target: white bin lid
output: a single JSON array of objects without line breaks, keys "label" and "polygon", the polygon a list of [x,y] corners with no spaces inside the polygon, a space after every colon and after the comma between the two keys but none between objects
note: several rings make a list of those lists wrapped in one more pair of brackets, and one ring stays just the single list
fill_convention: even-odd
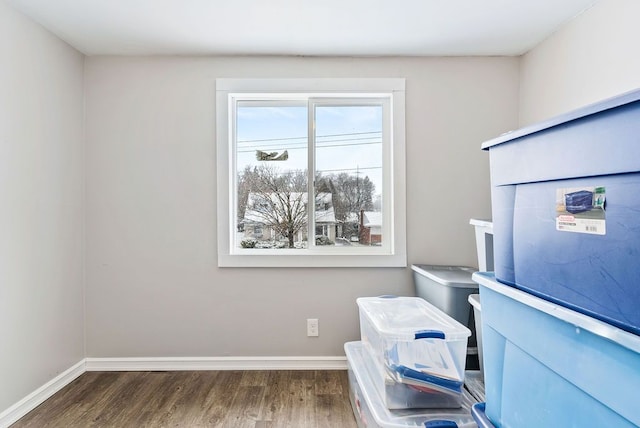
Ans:
[{"label": "white bin lid", "polygon": [[477,271],[477,269],[463,266],[446,266],[419,264],[412,265],[412,270],[442,285],[461,288],[478,288],[478,284],[472,280],[472,274]]},{"label": "white bin lid", "polygon": [[468,302],[475,308],[480,311],[481,311],[481,306],[480,295],[478,294],[472,294],[468,296]]},{"label": "white bin lid", "polygon": [[470,224],[482,230],[486,233],[494,234],[493,233],[493,224],[492,220],[474,219],[470,219]]},{"label": "white bin lid", "polygon": [[379,333],[389,339],[404,341],[410,341],[426,337],[434,337],[439,332],[443,333],[445,340],[465,340],[472,334],[469,329],[422,298],[416,297],[402,297],[388,296],[386,297],[362,297],[357,299],[357,303],[361,312],[374,326]]}]

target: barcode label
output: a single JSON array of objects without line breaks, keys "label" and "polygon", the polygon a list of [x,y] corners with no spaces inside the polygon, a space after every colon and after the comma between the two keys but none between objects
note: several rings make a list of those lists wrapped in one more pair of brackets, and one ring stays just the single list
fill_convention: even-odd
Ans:
[{"label": "barcode label", "polygon": [[563,215],[562,219],[558,218],[556,220],[556,230],[564,232],[582,233],[600,235],[606,235],[606,225],[605,220],[584,219],[578,218],[568,219]]}]

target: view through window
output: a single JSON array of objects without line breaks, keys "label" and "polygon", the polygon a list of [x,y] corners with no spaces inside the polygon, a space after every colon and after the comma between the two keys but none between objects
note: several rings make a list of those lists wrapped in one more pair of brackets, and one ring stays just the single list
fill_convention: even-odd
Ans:
[{"label": "view through window", "polygon": [[[235,134],[236,208],[235,247],[246,249],[304,249],[312,247],[338,248],[345,247],[356,252],[363,247],[380,246],[384,243],[383,228],[383,155],[384,99],[315,99],[299,100],[282,98],[271,100],[239,99],[235,105]],[[310,194],[314,203],[308,203]]]}]

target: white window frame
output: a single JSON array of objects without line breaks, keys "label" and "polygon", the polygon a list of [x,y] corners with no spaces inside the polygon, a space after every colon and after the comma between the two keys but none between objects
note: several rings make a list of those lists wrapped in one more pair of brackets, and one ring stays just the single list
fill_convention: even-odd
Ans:
[{"label": "white window frame", "polygon": [[[347,78],[311,79],[225,79],[216,79],[217,188],[217,213],[218,267],[407,267],[406,236],[405,113],[405,80],[398,78],[351,79]],[[385,137],[390,144],[383,144],[383,200],[388,199],[390,203],[383,203],[383,217],[385,226],[383,233],[385,244],[381,247],[358,247],[357,251],[349,251],[349,247],[337,248],[325,248],[314,246],[298,250],[239,249],[234,246],[234,236],[236,201],[236,180],[234,142],[234,100],[258,94],[266,99],[272,94],[301,94],[307,97],[349,96],[354,98],[375,96],[389,99],[390,123],[385,132],[392,132]],[[337,101],[328,99],[314,102],[316,106]],[[315,204],[309,204],[310,211],[315,209]],[[310,152],[312,139],[310,134]]]}]

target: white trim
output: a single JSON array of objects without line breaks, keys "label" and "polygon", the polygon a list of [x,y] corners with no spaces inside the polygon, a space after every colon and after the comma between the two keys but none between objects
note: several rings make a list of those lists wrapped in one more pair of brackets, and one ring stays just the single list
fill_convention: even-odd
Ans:
[{"label": "white trim", "polygon": [[[405,78],[346,79],[342,78],[292,79],[224,79],[216,79],[217,194],[218,267],[407,267],[406,232],[406,205],[405,98]],[[388,246],[367,249],[361,248],[356,252],[336,249],[308,248],[302,251],[293,250],[270,252],[264,249],[257,252],[243,249],[241,254],[235,251],[233,239],[234,229],[232,223],[236,205],[233,194],[235,175],[232,170],[234,152],[231,148],[232,134],[235,129],[232,105],[235,96],[251,94],[256,91],[273,95],[302,92],[307,97],[327,97],[351,94],[355,96],[382,97],[392,101],[387,107],[392,126],[386,125],[382,131],[389,133],[383,140],[388,141],[383,158],[384,162],[385,186],[383,194],[386,201],[383,213],[388,230],[383,231]]]},{"label": "white trim", "polygon": [[177,371],[222,370],[347,370],[347,364],[346,357],[333,357],[328,356],[324,357],[182,357],[116,358],[86,358],[86,371]]},{"label": "white trim", "polygon": [[302,92],[306,93],[318,91],[326,92],[330,91],[349,92],[354,92],[405,91],[405,78],[218,78],[216,81],[216,90],[233,92],[235,91],[264,93],[265,92]]},{"label": "white trim", "polygon": [[85,358],[79,362],[34,391],[7,409],[0,413],[0,427],[7,427],[14,423],[41,404],[57,392],[69,384],[85,372]]}]

